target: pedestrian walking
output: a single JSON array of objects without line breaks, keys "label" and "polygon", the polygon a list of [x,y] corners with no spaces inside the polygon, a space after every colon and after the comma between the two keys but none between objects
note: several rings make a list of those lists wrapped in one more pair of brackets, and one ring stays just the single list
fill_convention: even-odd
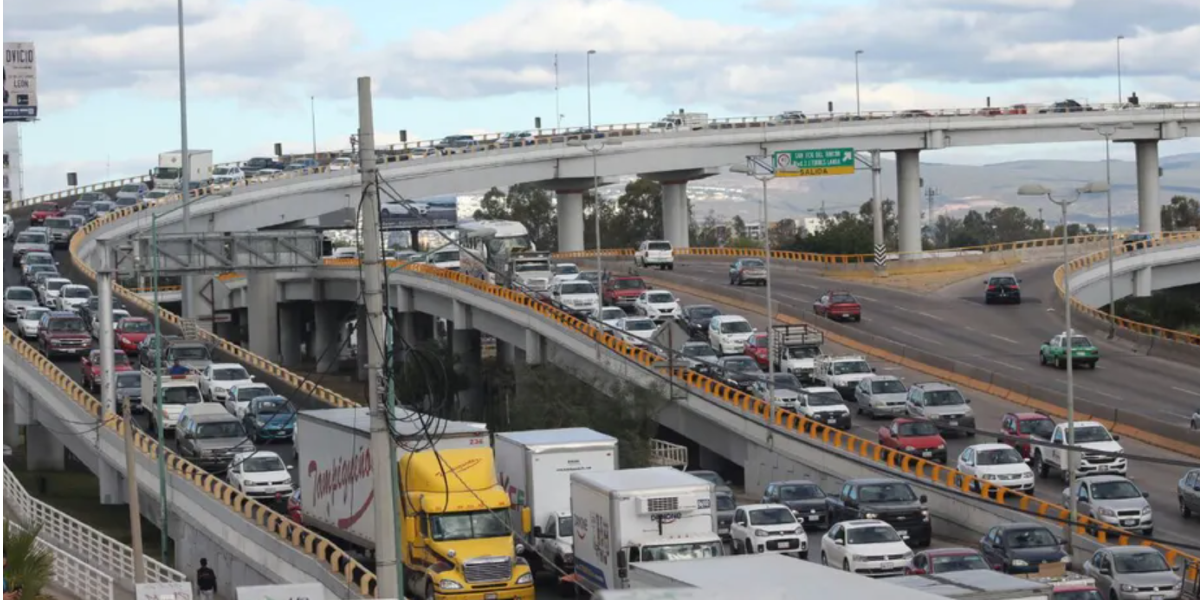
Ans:
[{"label": "pedestrian walking", "polygon": [[200,558],[200,567],[197,571],[196,582],[199,593],[200,600],[213,600],[217,590],[217,580],[214,570],[208,567],[207,558]]}]

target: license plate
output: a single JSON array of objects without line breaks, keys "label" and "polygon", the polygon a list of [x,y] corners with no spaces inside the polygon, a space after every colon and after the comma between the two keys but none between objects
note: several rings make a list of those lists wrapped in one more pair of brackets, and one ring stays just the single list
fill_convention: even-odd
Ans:
[{"label": "license plate", "polygon": [[949,420],[949,425],[952,426],[958,426],[958,421],[954,420],[950,421]]},{"label": "license plate", "polygon": [[921,453],[923,457],[931,457],[932,455],[932,451],[924,451]]},{"label": "license plate", "polygon": [[808,521],[812,521],[814,522],[819,520],[819,516],[817,515],[809,515],[807,518]]},{"label": "license plate", "polygon": [[894,563],[892,562],[883,562],[882,564],[882,568],[886,569],[890,569],[894,567]]},{"label": "license plate", "polygon": [[826,422],[829,424],[835,424],[837,423],[837,419],[835,418],[831,418]]},{"label": "license plate", "polygon": [[1125,526],[1136,526],[1138,522],[1136,519],[1128,519],[1122,521],[1122,525]]},{"label": "license plate", "polygon": [[905,531],[898,531],[898,532],[902,538],[906,540],[910,538],[909,532]]},{"label": "license plate", "polygon": [[791,549],[797,545],[795,541],[790,540],[784,541],[779,544],[780,549]]},{"label": "license plate", "polygon": [[1152,597],[1151,595],[1151,600],[1164,600],[1164,595],[1153,595]]},{"label": "license plate", "polygon": [[493,592],[489,592],[484,595],[484,600],[497,600],[498,596],[497,594]]}]

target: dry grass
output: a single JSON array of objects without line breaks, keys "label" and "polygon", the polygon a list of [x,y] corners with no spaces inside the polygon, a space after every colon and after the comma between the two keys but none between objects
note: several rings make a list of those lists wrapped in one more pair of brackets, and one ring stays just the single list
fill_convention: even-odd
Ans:
[{"label": "dry grass", "polygon": [[970,264],[945,267],[935,271],[904,273],[894,273],[885,278],[877,278],[872,271],[848,271],[842,272],[830,271],[823,274],[830,279],[854,281],[859,283],[885,285],[892,288],[898,287],[916,292],[932,292],[961,281],[978,277],[1003,269],[1003,264]]}]

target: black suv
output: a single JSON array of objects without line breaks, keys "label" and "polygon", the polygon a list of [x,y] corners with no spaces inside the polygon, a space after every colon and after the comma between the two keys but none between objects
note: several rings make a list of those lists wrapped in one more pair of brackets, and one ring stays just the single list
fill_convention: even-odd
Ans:
[{"label": "black suv", "polygon": [[997,302],[1020,304],[1021,300],[1020,280],[1012,273],[998,273],[989,276],[985,282],[986,286],[985,293],[985,304],[992,304]]},{"label": "black suv", "polygon": [[925,505],[928,499],[923,495],[918,497],[911,486],[906,482],[897,479],[871,478],[847,480],[838,495],[826,498],[830,525],[843,521],[862,519],[876,519],[884,521],[893,526],[902,539],[911,547],[929,547],[933,538],[931,517]]},{"label": "black suv", "polygon": [[723,314],[719,309],[710,305],[690,305],[682,308],[676,319],[686,330],[691,339],[707,341],[707,330],[712,317]]}]

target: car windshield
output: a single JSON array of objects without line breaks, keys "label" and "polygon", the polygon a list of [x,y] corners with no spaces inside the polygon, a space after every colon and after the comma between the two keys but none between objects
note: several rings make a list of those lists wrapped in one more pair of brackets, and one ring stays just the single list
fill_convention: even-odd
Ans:
[{"label": "car windshield", "polygon": [[907,392],[904,386],[903,383],[897,380],[879,380],[871,382],[871,390],[873,394],[895,394]]},{"label": "car windshield", "polygon": [[953,406],[965,404],[965,400],[961,394],[956,390],[937,390],[925,392],[923,396],[928,406]]},{"label": "car windshield", "polygon": [[33,291],[27,288],[10,288],[7,292],[5,299],[25,301],[34,300],[36,297]]},{"label": "car windshield", "polygon": [[514,271],[518,273],[537,272],[544,272],[550,270],[548,263],[535,261],[533,262],[529,262],[517,263],[514,268]]},{"label": "car windshield", "polygon": [[976,463],[981,466],[993,466],[1019,464],[1024,462],[1023,457],[1014,448],[999,448],[1001,449],[983,450],[978,453]]},{"label": "car windshield", "polygon": [[554,269],[555,274],[563,275],[564,274],[579,274],[579,269],[576,265],[572,264],[559,264]]},{"label": "car windshield", "polygon": [[213,175],[226,175],[232,172],[230,168],[226,167],[218,167],[213,170]]},{"label": "car windshield", "polygon": [[[140,186],[136,184],[126,184],[121,187],[119,191],[124,192],[136,192],[140,190]],[[162,171],[160,168],[160,172]]]},{"label": "car windshield", "polygon": [[153,331],[153,326],[149,321],[137,320],[125,320],[119,323],[119,328],[121,332],[128,333],[149,333]]},{"label": "car windshield", "polygon": [[560,287],[561,293],[565,295],[580,294],[595,294],[595,290],[591,283],[585,282],[573,282],[569,283],[565,283]]},{"label": "car windshield", "polygon": [[48,204],[44,204],[38,205],[35,211],[46,212],[46,211],[53,212],[59,210],[59,207],[55,204]]},{"label": "car windshield", "polygon": [[676,300],[670,292],[657,292],[655,293],[651,293],[647,295],[648,302],[657,304],[658,303],[670,303]]},{"label": "car windshield", "polygon": [[23,260],[28,265],[44,265],[51,264],[55,261],[51,255],[43,253],[27,253]]},{"label": "car windshield", "polygon": [[285,471],[287,467],[279,456],[270,454],[256,454],[246,458],[242,462],[242,471],[249,473],[263,473]]},{"label": "car windshield", "polygon": [[1090,339],[1084,336],[1075,336],[1071,338],[1071,343],[1074,348],[1081,348],[1092,347],[1093,345],[1090,341]]},{"label": "car windshield", "polygon": [[898,435],[902,437],[910,437],[933,436],[938,435],[938,430],[936,426],[927,421],[918,421],[914,422],[907,422],[898,424],[897,429]]},{"label": "car windshield", "polygon": [[792,359],[805,359],[814,358],[820,355],[820,348],[816,346],[792,346],[785,349],[787,358]]},{"label": "car windshield", "polygon": [[755,269],[764,268],[765,264],[763,261],[756,259],[748,259],[741,262],[742,268],[751,269],[751,268]]},{"label": "car windshield", "polygon": [[31,320],[35,321],[40,320],[41,316],[49,312],[49,309],[37,307],[33,307],[25,310],[23,319],[27,320]]},{"label": "car windshield", "polygon": [[731,357],[723,360],[721,365],[727,370],[737,372],[743,372],[760,371],[754,359],[747,357]]},{"label": "car windshield", "polygon": [[58,292],[63,286],[70,285],[70,281],[66,279],[45,279],[44,282],[47,291]]},{"label": "car windshield", "polygon": [[[1018,432],[1022,434],[1031,435],[1035,435],[1043,437],[1050,437],[1054,429],[1054,421],[1048,419],[1024,419],[1019,421],[1018,426]],[[1078,429],[1076,432],[1078,436]]]},{"label": "car windshield", "polygon": [[656,251],[671,251],[673,246],[668,242],[649,242],[647,245],[647,250]]},{"label": "car windshield", "polygon": [[742,320],[732,320],[723,322],[720,325],[720,333],[733,334],[752,333],[753,328],[748,321]]},{"label": "car windshield", "polygon": [[688,344],[683,347],[682,352],[685,356],[694,357],[713,357],[717,356],[716,351],[710,346],[706,344]]},{"label": "car windshield", "polygon": [[136,371],[120,372],[116,374],[116,387],[122,389],[139,388],[141,385],[141,373]]},{"label": "car windshield", "polygon": [[204,347],[187,346],[181,347],[169,348],[170,352],[171,358],[181,360],[209,360],[208,350]]},{"label": "car windshield", "polygon": [[1101,426],[1081,427],[1076,426],[1074,435],[1076,444],[1081,443],[1106,442],[1113,440],[1107,429]]},{"label": "car windshield", "polygon": [[776,389],[797,390],[797,391],[801,389],[800,384],[796,377],[789,373],[776,373],[773,379]]},{"label": "car windshield", "polygon": [[63,290],[63,297],[70,298],[76,299],[81,298],[90,298],[92,294],[89,288],[83,287],[79,287],[71,286],[73,287],[68,287]]},{"label": "car windshield", "polygon": [[1146,550],[1133,553],[1113,553],[1115,570],[1120,573],[1147,573],[1171,571],[1170,567],[1161,553],[1155,550]]},{"label": "car windshield", "polygon": [[460,260],[460,253],[457,251],[445,251],[443,252],[436,252],[430,255],[429,260],[432,263],[456,262]]},{"label": "car windshield", "polygon": [[574,538],[573,525],[573,516],[563,516],[557,518],[557,535],[561,538]]},{"label": "car windshield", "polygon": [[986,561],[979,554],[963,554],[961,555],[951,555],[935,556],[931,557],[931,561],[933,568],[933,572],[938,574],[951,572],[975,570],[991,570]]},{"label": "car windshield", "polygon": [[600,315],[600,319],[604,321],[618,320],[624,317],[626,313],[620,308],[611,307],[602,309]]},{"label": "car windshield", "polygon": [[[117,352],[113,354],[114,365],[121,366],[129,366],[130,364],[128,355],[127,355],[122,352]],[[97,356],[97,360],[99,359]]]},{"label": "car windshield", "polygon": [[71,223],[68,219],[62,218],[53,218],[51,219],[46,219],[44,223],[45,226],[52,229],[71,229]]},{"label": "car windshield", "polygon": [[710,319],[715,316],[722,314],[719,310],[714,307],[708,306],[695,306],[687,308],[687,312],[689,318],[696,320]]},{"label": "car windshield", "polygon": [[724,480],[717,472],[700,470],[701,471],[688,471],[688,474],[692,475],[716,486],[722,486],[726,485]]},{"label": "car windshield", "polygon": [[899,536],[893,528],[885,526],[867,526],[863,527],[848,528],[847,533],[847,543],[852,545],[869,544],[889,543],[901,541]]},{"label": "car windshield", "polygon": [[25,232],[18,235],[15,243],[20,244],[43,244],[46,242],[46,238],[44,234],[36,232]]},{"label": "car windshield", "polygon": [[781,486],[778,492],[780,501],[816,500],[826,497],[821,488],[815,484],[790,484]]},{"label": "car windshield", "polygon": [[840,394],[835,391],[823,391],[817,392],[809,393],[806,399],[807,405],[811,407],[836,406],[843,404]]},{"label": "car windshield", "polygon": [[255,386],[251,387],[243,387],[237,388],[236,394],[238,402],[248,402],[258,397],[274,395],[272,390],[264,386]]},{"label": "car windshield", "polygon": [[163,403],[167,404],[182,405],[202,402],[202,399],[199,390],[193,386],[176,386],[163,388]]},{"label": "car windshield", "polygon": [[839,294],[830,296],[830,304],[857,304],[856,300],[853,296],[846,294]]},{"label": "car windshield", "polygon": [[716,505],[718,511],[731,511],[736,509],[736,502],[732,494],[725,492],[720,492],[716,494]]},{"label": "car windshield", "polygon": [[864,485],[859,490],[859,499],[863,503],[916,502],[916,496],[910,487],[903,483],[883,483],[879,484]]},{"label": "car windshield", "polygon": [[1011,277],[995,277],[990,280],[990,285],[999,286],[1011,286],[1017,283],[1015,279]]},{"label": "car windshield", "polygon": [[217,381],[229,381],[249,379],[249,376],[245,369],[240,367],[224,367],[226,368],[214,369],[213,372],[213,379]]},{"label": "car windshield", "polygon": [[202,439],[228,438],[245,437],[245,432],[240,423],[236,421],[222,421],[211,423],[202,423],[197,426],[196,433],[196,437]]},{"label": "car windshield", "polygon": [[293,411],[290,404],[286,399],[279,398],[277,399],[269,399],[259,400],[255,405],[255,411],[261,416],[266,416],[282,414],[286,415],[290,415]]},{"label": "car windshield", "polygon": [[778,508],[769,508],[750,511],[749,516],[750,525],[784,525],[796,523],[796,518],[792,511],[786,508],[780,507]]},{"label": "car windshield", "polygon": [[625,325],[624,329],[627,331],[649,331],[655,328],[654,321],[647,319],[631,319],[625,321]]},{"label": "car windshield", "polygon": [[616,290],[639,289],[645,289],[645,284],[641,279],[633,278],[625,278],[621,279],[614,279],[608,286]]},{"label": "car windshield", "polygon": [[1008,532],[1005,536],[1008,546],[1012,548],[1019,548],[1053,547],[1059,545],[1058,539],[1048,530],[1044,528],[1031,528]]},{"label": "car windshield", "polygon": [[1091,487],[1092,496],[1094,500],[1117,500],[1138,498],[1142,497],[1140,490],[1130,482],[1126,481],[1108,481],[1093,483]]},{"label": "car windshield", "polygon": [[506,508],[495,511],[483,511],[452,513],[445,513],[429,516],[429,527],[434,541],[442,541],[493,538],[511,536],[511,529],[509,512]]},{"label": "car windshield", "polygon": [[865,361],[845,361],[833,363],[832,370],[834,375],[852,374],[871,373],[871,369]]},{"label": "car windshield", "polygon": [[46,328],[49,332],[62,332],[79,333],[87,331],[83,320],[77,317],[64,317],[62,318],[50,318]]}]

